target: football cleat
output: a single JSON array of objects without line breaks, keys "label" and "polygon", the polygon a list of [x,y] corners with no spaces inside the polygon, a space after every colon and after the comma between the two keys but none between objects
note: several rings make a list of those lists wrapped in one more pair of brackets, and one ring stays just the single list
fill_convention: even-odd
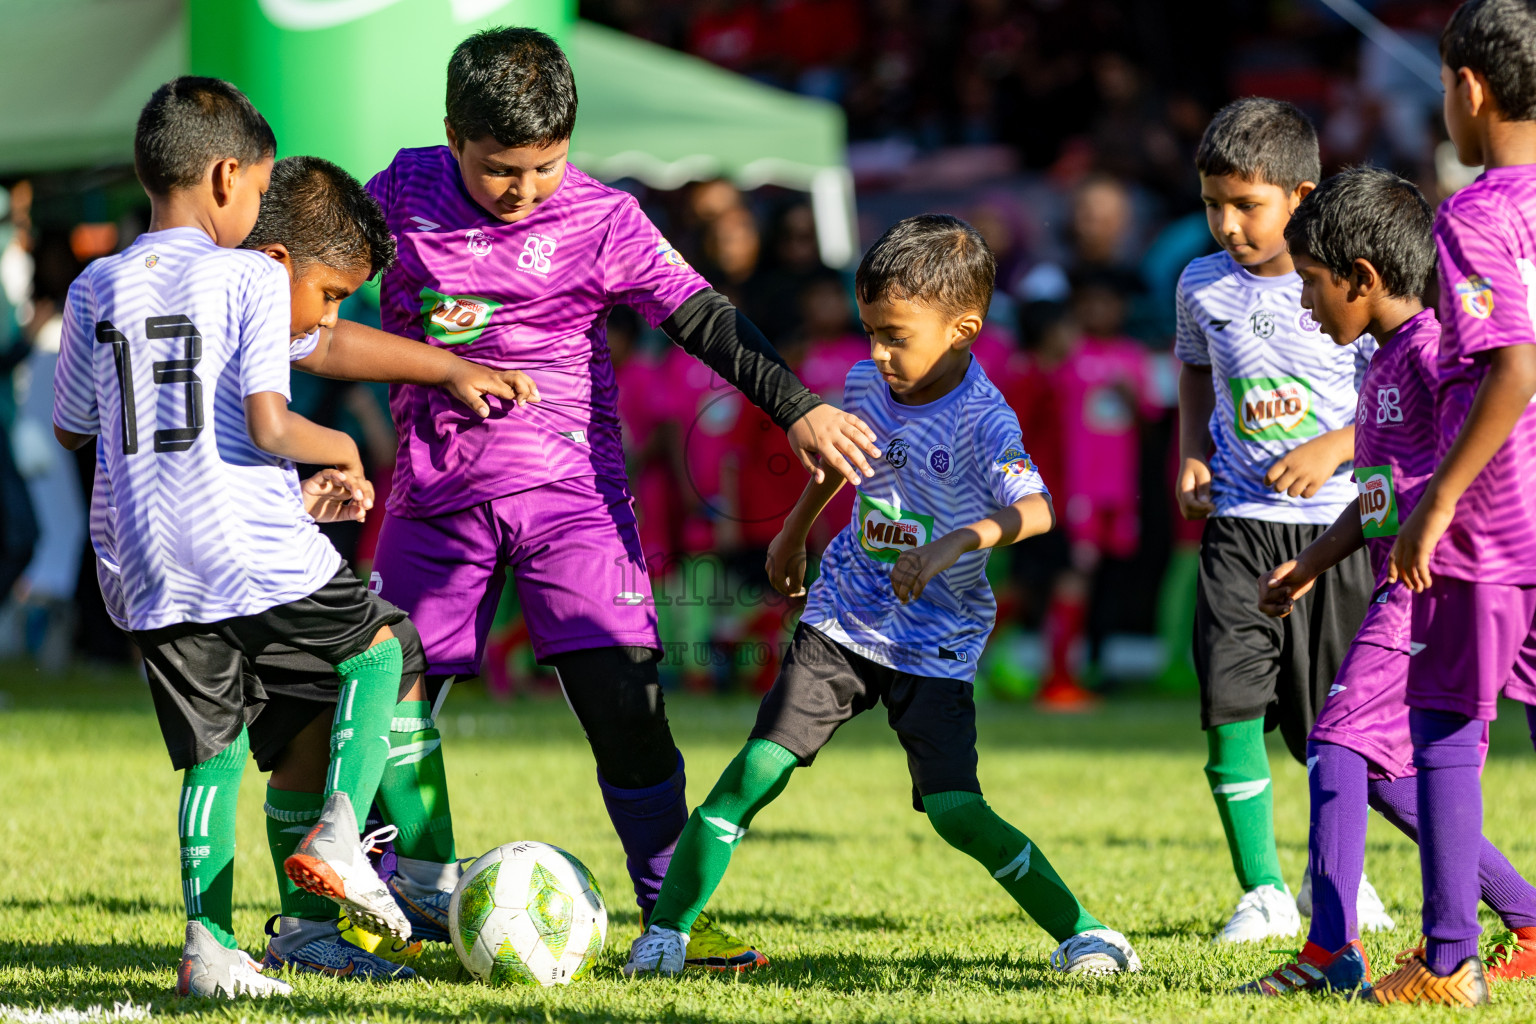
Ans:
[{"label": "football cleat", "polygon": [[1361,944],[1357,939],[1333,954],[1309,941],[1293,960],[1266,976],[1236,989],[1237,993],[1273,996],[1303,991],[1322,992],[1345,992],[1359,989],[1370,982],[1370,970],[1368,960]]},{"label": "football cleat", "polygon": [[684,933],[652,925],[632,943],[629,959],[622,968],[622,973],[629,978],[640,975],[656,974],[669,977],[681,974],[685,968],[689,936]]},{"label": "football cleat", "polygon": [[438,891],[423,895],[414,895],[405,891],[401,884],[401,876],[397,873],[390,876],[386,884],[396,903],[410,925],[412,937],[419,940],[446,943],[451,942],[448,931],[448,910],[453,891]]},{"label": "football cleat", "polygon": [[342,938],[340,922],[335,920],[322,922],[274,916],[267,922],[266,931],[270,939],[261,965],[270,971],[290,968],[297,972],[319,974],[350,980],[414,980],[417,976],[413,969],[390,961]]},{"label": "football cleat", "polygon": [[1096,928],[1077,933],[1059,945],[1049,958],[1052,969],[1071,975],[1097,976],[1140,971],[1143,963],[1122,934],[1107,928]]},{"label": "football cleat", "polygon": [[1379,1003],[1422,1003],[1470,1007],[1487,1004],[1491,999],[1482,961],[1476,956],[1467,957],[1451,974],[1443,977],[1433,973],[1421,957],[1411,954],[1407,963],[1370,988],[1371,996]]},{"label": "football cleat", "polygon": [[742,971],[768,965],[768,958],[743,940],[729,933],[707,913],[700,913],[689,933],[685,961],[687,967],[719,971]]},{"label": "football cleat", "polygon": [[1495,939],[1496,944],[1488,956],[1484,957],[1485,975],[1491,981],[1510,981],[1536,977],[1536,944],[1522,938],[1514,931],[1507,931]]},{"label": "football cleat", "polygon": [[400,940],[391,935],[380,936],[353,924],[348,916],[344,914],[338,920],[339,935],[341,939],[374,955],[398,964],[407,964],[419,958],[424,948],[423,943],[414,938],[410,940]]},{"label": "football cleat", "polygon": [[1261,941],[1272,938],[1293,936],[1300,930],[1301,924],[1295,900],[1287,891],[1272,885],[1262,885],[1246,893],[1239,901],[1232,916],[1219,935],[1213,939],[1213,943],[1237,943]]},{"label": "football cleat", "polygon": [[176,990],[179,995],[232,999],[242,996],[261,998],[277,995],[291,995],[292,989],[286,982],[263,975],[260,966],[243,950],[225,948],[199,921],[188,921],[182,957],[178,969]]},{"label": "football cleat", "polygon": [[410,926],[385,883],[379,878],[365,851],[375,842],[393,837],[393,825],[359,840],[355,815],[348,795],[338,791],[328,795],[319,820],[284,862],[285,873],[299,887],[337,902],[353,922],[369,931],[408,940],[411,936]]},{"label": "football cleat", "polygon": [[[1357,922],[1360,929],[1367,932],[1389,931],[1395,929],[1395,921],[1386,910],[1384,903],[1366,876],[1362,874],[1357,895]],[[1312,917],[1312,879],[1309,871],[1304,873],[1303,881],[1294,899],[1300,916],[1308,918]]]}]

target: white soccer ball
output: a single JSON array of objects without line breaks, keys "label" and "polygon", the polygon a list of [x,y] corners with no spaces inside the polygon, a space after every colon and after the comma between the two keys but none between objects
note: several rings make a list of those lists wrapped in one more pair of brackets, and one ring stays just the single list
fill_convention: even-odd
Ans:
[{"label": "white soccer ball", "polygon": [[605,943],[606,907],[597,882],[581,862],[565,851],[544,843],[525,841],[503,845],[479,857],[462,873],[449,906],[449,930],[456,953],[467,970],[478,979],[494,985],[564,985],[578,980],[590,972]]}]

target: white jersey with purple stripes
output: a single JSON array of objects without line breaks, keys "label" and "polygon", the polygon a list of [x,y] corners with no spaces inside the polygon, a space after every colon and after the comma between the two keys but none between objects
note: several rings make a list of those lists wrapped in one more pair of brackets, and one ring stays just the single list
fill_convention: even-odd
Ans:
[{"label": "white jersey with purple stripes", "polygon": [[1286,523],[1331,524],[1357,494],[1349,463],[1345,463],[1316,494],[1307,499],[1274,492],[1263,480],[1270,467],[1288,451],[1319,435],[1354,424],[1359,385],[1376,344],[1368,334],[1349,346],[1337,346],[1300,305],[1301,279],[1296,273],[1270,277],[1256,277],[1222,251],[1193,260],[1180,276],[1177,292],[1175,356],[1185,364],[1210,368],[1216,400],[1209,427],[1215,446],[1211,466],[1215,515]]},{"label": "white jersey with purple stripes", "polygon": [[123,252],[93,262],[70,289],[56,383],[54,422],[68,432],[99,435],[90,532],[110,613],[124,629],[147,630],[184,622],[210,622],[255,613],[314,593],[338,571],[341,558],[305,512],[293,464],[258,449],[246,430],[244,399],[261,391],[289,396],[289,279],[281,266],[260,252],[219,248],[201,230],[177,228],[144,234]]},{"label": "white jersey with purple stripes", "polygon": [[885,449],[884,458],[870,461],[876,474],[859,485],[851,521],[833,540],[822,559],[820,576],[810,587],[802,620],[847,648],[883,665],[922,676],[973,679],[978,661],[995,621],[996,601],[984,572],[990,550],[968,552],[926,585],[921,597],[904,606],[893,594],[889,573],[901,553],[963,527],[1046,487],[1024,448],[1018,419],[974,358],[961,385],[935,402],[915,406],[897,403],[872,361],[859,361],[847,375],[843,407],[868,423]]}]

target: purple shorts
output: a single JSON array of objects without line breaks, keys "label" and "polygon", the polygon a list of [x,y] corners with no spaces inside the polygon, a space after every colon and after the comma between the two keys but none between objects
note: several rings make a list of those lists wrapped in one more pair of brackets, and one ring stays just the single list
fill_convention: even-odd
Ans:
[{"label": "purple shorts", "polygon": [[1406,700],[1411,707],[1451,712],[1482,720],[1494,720],[1499,693],[1527,704],[1536,703],[1536,586],[1473,582],[1437,575],[1430,590],[1414,598],[1412,620],[1413,654],[1410,660]]},{"label": "purple shorts", "polygon": [[1368,760],[1371,779],[1396,779],[1414,774],[1406,695],[1409,661],[1408,639],[1403,634],[1411,613],[1412,592],[1399,584],[1377,591],[1357,634],[1350,645],[1309,737],[1313,741],[1331,743],[1355,751]]},{"label": "purple shorts", "polygon": [[641,646],[659,650],[657,620],[631,499],[624,482],[589,476],[560,481],[487,502],[450,514],[420,520],[388,516],[382,526],[374,569],[381,596],[407,611],[420,633],[431,674],[477,675],[508,570],[511,574],[536,657],[542,661],[568,651],[610,646]]}]

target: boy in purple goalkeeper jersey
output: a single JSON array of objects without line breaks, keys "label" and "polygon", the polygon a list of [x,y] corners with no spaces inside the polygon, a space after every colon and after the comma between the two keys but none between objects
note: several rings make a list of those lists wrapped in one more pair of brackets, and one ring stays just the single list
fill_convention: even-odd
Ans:
[{"label": "boy in purple goalkeeper jersey", "polygon": [[[813,456],[850,480],[871,472],[859,449],[878,456],[872,433],[859,421],[824,405],[791,374],[758,331],[683,261],[628,196],[565,164],[578,101],[570,68],[557,44],[537,30],[510,28],[479,33],[458,46],[448,67],[447,146],[403,151],[370,184],[400,245],[400,262],[384,278],[380,302],[384,328],[499,369],[525,369],[538,385],[543,402],[519,408],[503,405],[481,422],[432,389],[397,385],[390,398],[401,445],[375,567],[385,596],[406,608],[421,632],[433,682],[477,673],[506,573],[512,574],[539,661],[553,666],[594,751],[605,803],[623,844],[643,916],[649,913],[686,817],[683,766],[666,721],[654,660],[659,653],[655,614],[622,459],[614,373],[603,335],[609,309],[626,303],[737,387],[785,428],[802,461],[821,478]],[[700,927],[689,960],[704,967],[737,968],[762,962],[757,952],[707,927]]]},{"label": "boy in purple goalkeeper jersey", "polygon": [[[1416,840],[1418,813],[1406,695],[1413,592],[1388,578],[1388,557],[1399,523],[1414,509],[1435,467],[1437,444],[1434,410],[1440,327],[1432,311],[1421,304],[1435,265],[1431,209],[1412,184],[1383,170],[1350,170],[1325,182],[1299,205],[1285,229],[1288,247],[1302,281],[1301,303],[1334,341],[1344,346],[1369,333],[1379,344],[1360,388],[1354,443],[1354,471],[1360,496],[1320,538],[1260,581],[1260,608],[1273,616],[1287,615],[1320,575],[1363,546],[1368,548],[1376,581],[1375,596],[1310,734],[1307,759],[1311,794],[1310,868],[1313,917],[1307,944],[1293,960],[1243,990],[1269,996],[1301,990],[1351,990],[1371,981],[1355,907],[1363,869],[1368,805]],[[1476,852],[1483,899],[1522,941],[1536,940],[1536,892],[1485,839]],[[1515,948],[1489,974],[1514,979],[1534,972],[1536,954]]]},{"label": "boy in purple goalkeeper jersey", "polygon": [[1483,964],[1478,955],[1478,847],[1482,816],[1480,777],[1484,740],[1500,691],[1529,705],[1536,702],[1536,496],[1530,485],[1536,470],[1536,351],[1536,66],[1536,5],[1527,0],[1471,0],[1453,14],[1440,40],[1446,128],[1462,163],[1488,167],[1476,181],[1445,201],[1436,218],[1442,333],[1436,396],[1440,461],[1390,553],[1389,576],[1414,590],[1407,702],[1420,809],[1425,951],[1374,987],[1377,1000],[1475,1005],[1489,999]]}]

